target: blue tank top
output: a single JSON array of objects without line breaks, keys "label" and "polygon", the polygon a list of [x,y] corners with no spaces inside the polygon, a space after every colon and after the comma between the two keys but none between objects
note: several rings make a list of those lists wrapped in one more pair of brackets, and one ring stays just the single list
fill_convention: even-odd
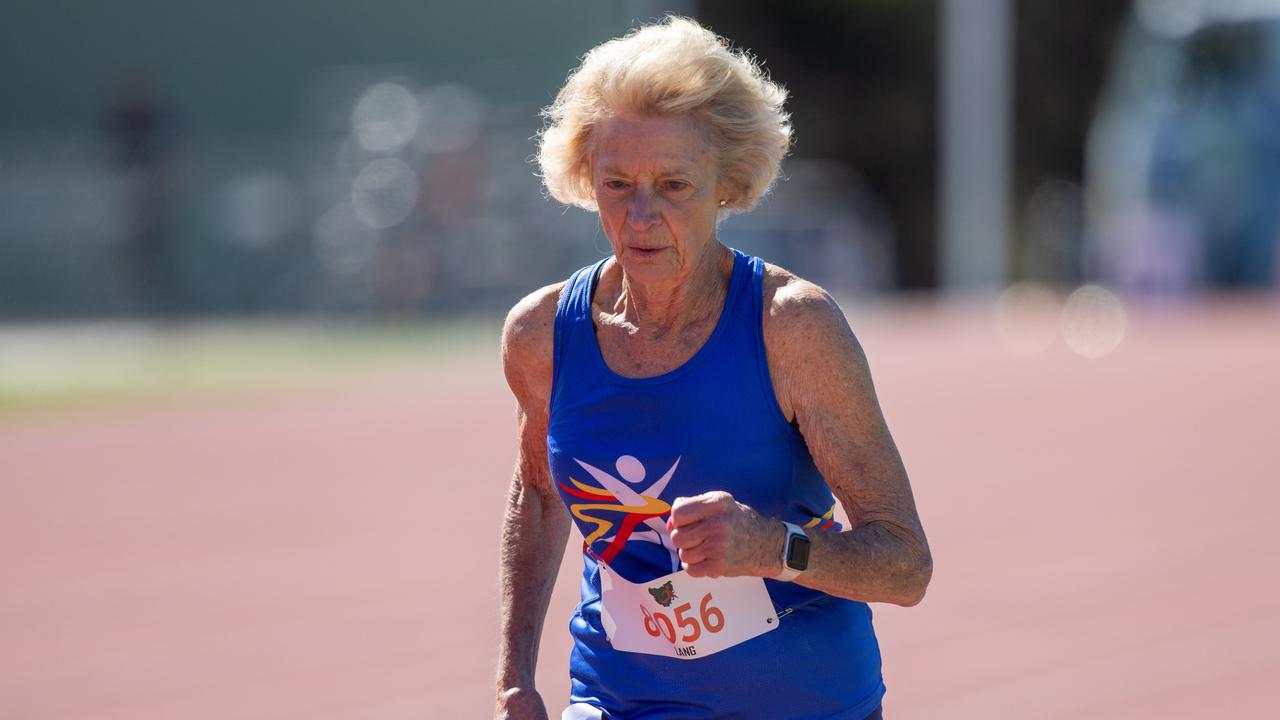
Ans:
[{"label": "blue tank top", "polygon": [[613,719],[681,718],[862,719],[878,706],[884,693],[880,655],[869,606],[790,583],[764,580],[779,616],[779,628],[710,656],[688,660],[614,650],[601,621],[599,557],[625,579],[638,584],[678,570],[678,560],[645,521],[651,517],[607,506],[636,505],[604,496],[604,485],[622,483],[643,497],[650,513],[663,512],[675,498],[721,489],[764,514],[816,530],[839,530],[832,517],[835,501],[797,429],[784,418],[776,402],[767,366],[762,325],[763,261],[734,250],[734,265],[724,306],[716,326],[702,348],[680,368],[656,377],[626,378],[608,369],[596,340],[591,301],[604,260],[575,272],[561,294],[554,327],[554,374],[547,436],[551,474],[584,539],[581,599],[571,618],[571,701],[599,706]]}]

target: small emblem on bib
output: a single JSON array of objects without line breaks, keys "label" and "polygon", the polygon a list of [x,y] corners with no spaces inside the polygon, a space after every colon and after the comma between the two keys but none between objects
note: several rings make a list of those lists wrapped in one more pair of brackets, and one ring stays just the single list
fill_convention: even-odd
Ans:
[{"label": "small emblem on bib", "polygon": [[674,592],[672,581],[669,581],[657,587],[652,587],[647,590],[652,595],[656,602],[664,607],[670,607],[672,601],[677,597]]}]

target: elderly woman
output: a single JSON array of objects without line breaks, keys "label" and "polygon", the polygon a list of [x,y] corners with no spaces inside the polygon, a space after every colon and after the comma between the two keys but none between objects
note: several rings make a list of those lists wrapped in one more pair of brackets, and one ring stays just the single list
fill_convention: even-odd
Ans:
[{"label": "elderly woman", "polygon": [[[547,190],[560,201],[598,212],[612,255],[526,297],[510,312],[503,334],[504,370],[518,403],[519,453],[504,523],[501,566],[502,609],[496,716],[545,719],[547,710],[533,683],[539,637],[571,521],[583,534],[581,599],[572,616],[571,697],[562,718],[878,718],[885,687],[868,602],[919,604],[931,575],[931,558],[905,470],[878,405],[865,358],[839,307],[819,286],[723,245],[716,238],[720,219],[752,208],[770,187],[791,141],[784,89],[766,79],[754,61],[693,21],[671,17],[591,50],[548,109],[539,155]],[[837,497],[848,513],[850,528],[833,520]]]}]

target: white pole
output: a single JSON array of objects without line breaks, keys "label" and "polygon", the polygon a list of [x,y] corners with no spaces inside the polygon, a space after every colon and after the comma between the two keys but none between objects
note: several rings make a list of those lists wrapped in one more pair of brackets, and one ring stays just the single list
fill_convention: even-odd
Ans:
[{"label": "white pole", "polygon": [[1011,177],[1010,165],[1012,132],[1011,53],[1013,19],[1009,0],[941,0],[942,26],[939,76],[941,100],[939,163],[940,187],[940,281],[947,292],[989,289],[1002,285],[1007,279],[1011,246],[1009,236]]}]

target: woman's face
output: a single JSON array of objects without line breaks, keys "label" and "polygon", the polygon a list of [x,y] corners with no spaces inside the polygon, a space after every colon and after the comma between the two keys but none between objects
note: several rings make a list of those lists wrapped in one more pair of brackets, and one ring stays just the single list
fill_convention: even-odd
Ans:
[{"label": "woman's face", "polygon": [[717,164],[701,127],[691,118],[664,118],[614,116],[598,127],[592,161],[592,180],[601,221],[615,255],[630,278],[645,281],[683,280],[715,245],[716,216],[720,198],[717,194]]}]

